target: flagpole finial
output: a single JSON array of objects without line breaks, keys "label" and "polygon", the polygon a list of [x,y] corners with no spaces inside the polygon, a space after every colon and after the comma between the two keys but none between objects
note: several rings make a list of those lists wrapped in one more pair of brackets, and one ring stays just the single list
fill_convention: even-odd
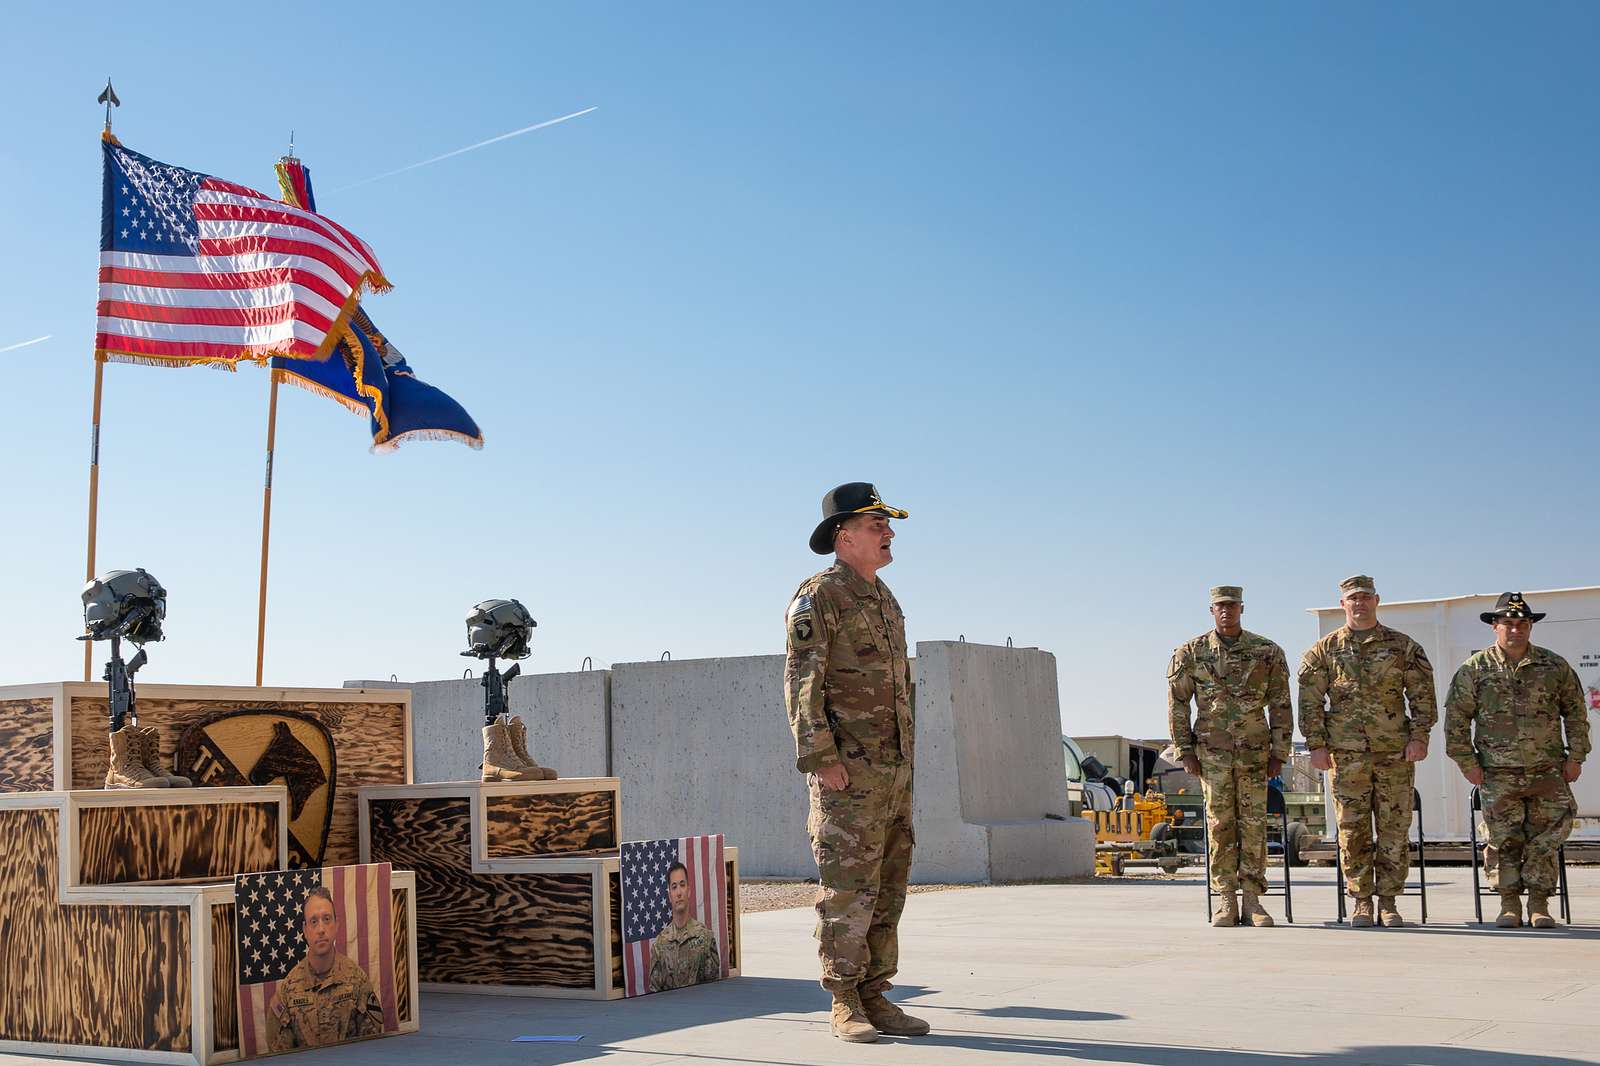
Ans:
[{"label": "flagpole finial", "polygon": [[291,129],[289,140],[289,145],[287,158],[292,159],[296,159],[294,143],[294,130]]},{"label": "flagpole finial", "polygon": [[97,102],[105,104],[105,117],[104,134],[109,135],[112,130],[112,120],[111,115],[113,106],[120,107],[120,101],[113,88],[111,78],[108,76],[105,88],[97,98]]}]

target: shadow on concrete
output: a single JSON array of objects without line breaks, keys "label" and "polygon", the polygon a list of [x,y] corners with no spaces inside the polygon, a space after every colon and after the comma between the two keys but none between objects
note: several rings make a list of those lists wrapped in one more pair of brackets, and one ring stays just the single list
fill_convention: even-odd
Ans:
[{"label": "shadow on concrete", "polygon": [[[1011,1006],[988,1008],[974,1008],[940,1005],[939,1010],[971,1017],[1004,1018],[1069,1022],[1112,1021],[1125,1019],[1126,1015],[1114,1013],[1024,1006]],[[901,997],[890,995],[891,1000]]]},{"label": "shadow on concrete", "polygon": [[1171,1045],[1106,1043],[978,1033],[958,1034],[935,1032],[926,1037],[894,1042],[973,1051],[992,1056],[1011,1054],[1074,1058],[1089,1061],[1138,1064],[1145,1066],[1220,1066],[1243,1063],[1253,1066],[1354,1066],[1358,1064],[1382,1064],[1386,1066],[1560,1066],[1592,1060],[1561,1056],[1498,1051],[1446,1046],[1377,1045],[1348,1048],[1334,1052],[1290,1053],[1258,1052],[1235,1048],[1209,1048]]}]

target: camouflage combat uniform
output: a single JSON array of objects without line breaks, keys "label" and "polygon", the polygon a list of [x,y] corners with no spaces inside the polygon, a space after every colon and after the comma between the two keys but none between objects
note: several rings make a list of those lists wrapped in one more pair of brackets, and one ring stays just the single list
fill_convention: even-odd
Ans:
[{"label": "camouflage combat uniform", "polygon": [[[272,1051],[321,1046],[381,1033],[383,1029],[383,1012],[369,979],[362,969],[345,955],[336,953],[333,966],[327,975],[319,977],[312,972],[308,958],[297,963],[279,986],[274,1000],[267,1013],[268,1044]],[[288,1020],[279,1019],[278,1011],[280,1005]]]},{"label": "camouflage combat uniform", "polygon": [[1349,894],[1358,899],[1402,895],[1409,866],[1409,831],[1413,813],[1414,765],[1403,758],[1406,745],[1413,740],[1426,743],[1438,716],[1432,667],[1422,647],[1407,635],[1381,624],[1360,632],[1344,625],[1321,639],[1303,657],[1298,674],[1300,729],[1310,749],[1327,748],[1332,758],[1339,847]]},{"label": "camouflage combat uniform", "polygon": [[[1292,737],[1292,711],[1285,654],[1276,643],[1245,630],[1230,642],[1213,630],[1176,648],[1168,668],[1169,728],[1179,758],[1198,755],[1205,792],[1212,888],[1219,893],[1231,894],[1238,890],[1259,896],[1266,892],[1266,797],[1269,757],[1288,761]],[[1189,700],[1194,699],[1197,712],[1191,728]]]},{"label": "camouflage combat uniform", "polygon": [[681,929],[670,921],[652,941],[648,985],[648,992],[658,992],[718,980],[721,976],[720,955],[715,935],[697,919],[689,917]]},{"label": "camouflage combat uniform", "polygon": [[1446,753],[1465,772],[1477,766],[1485,771],[1480,793],[1491,852],[1486,858],[1495,871],[1498,891],[1553,895],[1557,888],[1557,852],[1571,830],[1576,804],[1562,772],[1564,761],[1583,763],[1591,747],[1581,684],[1567,661],[1549,650],[1531,645],[1519,662],[1511,663],[1497,644],[1471,655],[1455,674],[1446,699]]},{"label": "camouflage combat uniform", "polygon": [[811,776],[808,830],[821,881],[816,904],[823,986],[834,993],[857,989],[865,995],[887,989],[898,964],[897,926],[904,904],[914,842],[912,825],[913,705],[903,612],[883,581],[867,582],[842,561],[802,583],[788,609],[785,698],[800,771],[807,773],[842,762],[850,782],[845,790],[825,789]]}]

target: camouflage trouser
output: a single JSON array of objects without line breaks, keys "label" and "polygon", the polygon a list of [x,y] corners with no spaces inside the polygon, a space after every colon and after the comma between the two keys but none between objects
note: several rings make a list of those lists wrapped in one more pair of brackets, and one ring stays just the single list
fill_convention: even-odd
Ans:
[{"label": "camouflage trouser", "polygon": [[1489,843],[1484,855],[1491,886],[1502,892],[1525,891],[1554,895],[1558,886],[1558,850],[1570,834],[1575,810],[1573,795],[1559,768],[1532,771],[1488,769],[1480,793]]},{"label": "camouflage trouser", "polygon": [[1413,811],[1414,764],[1406,761],[1402,753],[1334,752],[1332,789],[1337,809],[1338,843],[1349,895],[1359,899],[1374,895],[1397,896],[1403,893],[1409,866],[1409,834]]},{"label": "camouflage trouser", "polygon": [[810,779],[811,809],[808,828],[819,873],[819,889],[815,906],[823,986],[832,993],[857,988],[864,992],[880,992],[890,987],[889,979],[898,971],[897,927],[905,902],[914,841],[912,827],[912,766],[876,766],[855,759],[845,760],[851,782],[842,792],[822,788],[813,775]]},{"label": "camouflage trouser", "polygon": [[1238,890],[1257,895],[1266,893],[1266,839],[1267,753],[1262,751],[1203,751],[1198,752],[1202,768],[1201,777],[1205,792],[1211,885],[1214,891],[1228,895]]}]

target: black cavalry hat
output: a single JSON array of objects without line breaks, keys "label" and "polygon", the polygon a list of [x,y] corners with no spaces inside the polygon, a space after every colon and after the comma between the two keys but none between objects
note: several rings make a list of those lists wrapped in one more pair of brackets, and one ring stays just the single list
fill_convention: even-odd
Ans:
[{"label": "black cavalry hat", "polygon": [[1500,595],[1493,610],[1480,614],[1480,621],[1493,625],[1499,617],[1527,619],[1531,622],[1537,622],[1545,618],[1546,614],[1533,611],[1520,592],[1505,592]]},{"label": "black cavalry hat", "polygon": [[833,550],[833,532],[842,521],[858,514],[876,514],[895,519],[909,518],[908,512],[884,504],[874,486],[868,483],[845,483],[828,492],[822,499],[823,519],[811,535],[809,545],[815,554],[826,555]]}]

